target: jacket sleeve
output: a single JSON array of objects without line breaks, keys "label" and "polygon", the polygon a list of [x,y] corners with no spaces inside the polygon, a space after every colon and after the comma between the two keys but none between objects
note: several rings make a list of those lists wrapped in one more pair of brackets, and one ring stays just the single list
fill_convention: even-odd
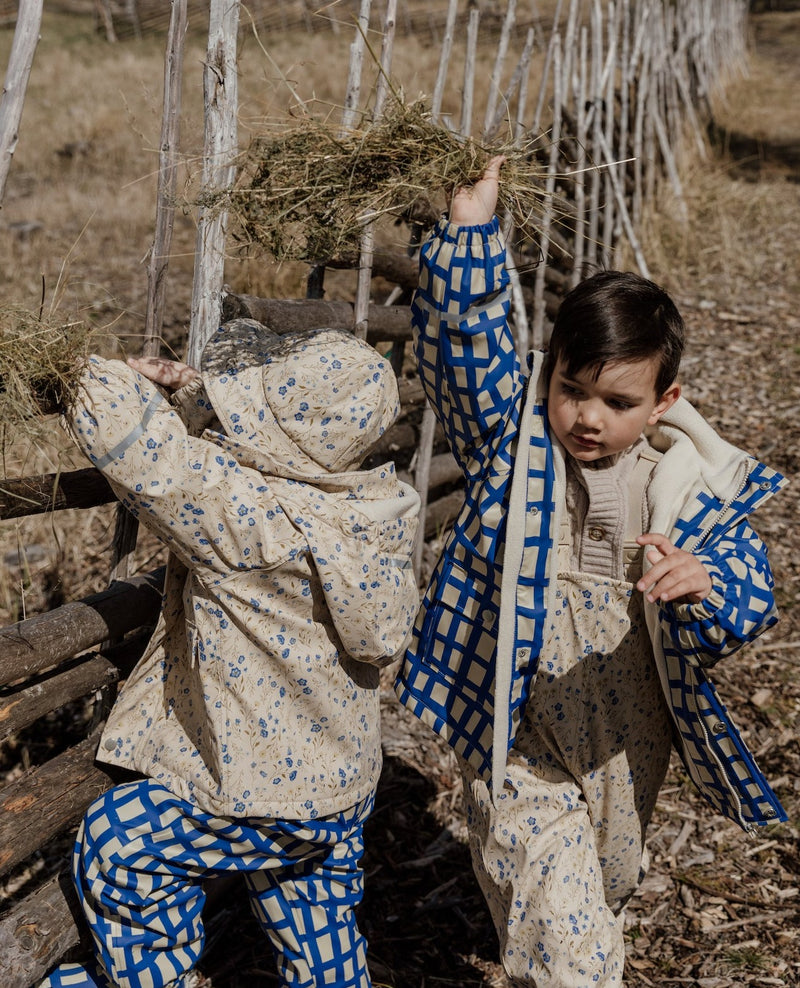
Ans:
[{"label": "jacket sleeve", "polygon": [[520,365],[508,320],[510,300],[504,248],[496,216],[488,225],[461,227],[442,220],[421,250],[420,282],[411,306],[417,365],[425,392],[442,425],[456,459],[467,474],[475,467],[469,463],[475,450],[487,445],[515,406],[514,397],[520,381]]},{"label": "jacket sleeve", "polygon": [[[76,398],[66,413],[66,424],[83,453],[107,478],[121,502],[168,545],[187,566],[206,567],[222,577],[235,570],[262,567],[285,553],[276,545],[282,514],[276,501],[272,504],[262,476],[257,471],[244,469],[215,444],[189,435],[185,422],[158,387],[123,362],[91,356],[82,374]],[[283,519],[287,533],[291,526]]]},{"label": "jacket sleeve", "polygon": [[691,663],[709,667],[756,638],[768,628],[775,624],[778,618],[773,592],[773,579],[765,546],[746,520],[742,520],[696,554],[708,569],[712,580],[712,592],[701,603],[662,605],[661,620],[667,625],[669,637]]}]

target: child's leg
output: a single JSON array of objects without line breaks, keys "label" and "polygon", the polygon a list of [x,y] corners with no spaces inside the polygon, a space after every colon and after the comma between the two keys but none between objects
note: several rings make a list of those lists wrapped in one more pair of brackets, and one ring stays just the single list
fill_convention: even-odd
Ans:
[{"label": "child's leg", "polygon": [[354,910],[362,898],[363,882],[360,860],[363,853],[362,829],[374,801],[371,797],[346,813],[306,823],[276,822],[274,837],[276,861],[268,868],[247,875],[253,910],[272,943],[282,984],[294,988],[370,988],[371,983],[366,964],[366,941],[357,927]]},{"label": "child's leg", "polygon": [[542,988],[608,988],[621,985],[624,956],[623,929],[605,900],[602,871],[595,844],[593,829],[579,786],[565,774],[547,779],[533,778],[527,765],[512,761],[507,768],[507,784],[495,807],[486,785],[465,765],[465,795],[473,865],[499,936],[503,967],[515,985]]},{"label": "child's leg", "polygon": [[372,795],[350,811],[306,823],[272,819],[225,819],[206,814],[149,779],[110,789],[90,806],[79,831],[73,862],[76,887],[91,930],[100,971],[96,978],[64,964],[44,984],[49,985],[70,988],[106,988],[103,978],[116,988],[181,988],[183,976],[190,972],[203,950],[202,908],[206,899],[200,882],[211,873],[240,871],[248,874],[258,914],[275,946],[287,986],[335,986],[339,988],[370,988],[365,959],[366,945],[355,924],[353,910],[362,894],[362,829],[373,803]]},{"label": "child's leg", "polygon": [[214,820],[149,779],[112,788],[97,799],[87,812],[78,834],[73,861],[74,880],[93,938],[97,961],[112,985],[122,988],[158,988],[179,983],[182,976],[193,968],[203,949],[202,909],[205,901],[201,880],[219,862],[213,853],[208,855],[209,822]]}]

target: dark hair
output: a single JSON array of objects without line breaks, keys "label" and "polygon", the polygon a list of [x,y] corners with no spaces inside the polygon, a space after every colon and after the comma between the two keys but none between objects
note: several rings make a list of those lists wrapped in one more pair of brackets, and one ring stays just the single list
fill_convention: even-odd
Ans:
[{"label": "dark hair", "polygon": [[557,362],[562,361],[570,378],[586,367],[593,368],[597,377],[607,363],[634,362],[658,356],[659,366],[655,386],[657,396],[662,396],[676,379],[684,346],[684,322],[674,303],[666,292],[656,284],[634,273],[603,271],[581,282],[564,297],[557,314],[550,340],[548,367],[551,374]]}]

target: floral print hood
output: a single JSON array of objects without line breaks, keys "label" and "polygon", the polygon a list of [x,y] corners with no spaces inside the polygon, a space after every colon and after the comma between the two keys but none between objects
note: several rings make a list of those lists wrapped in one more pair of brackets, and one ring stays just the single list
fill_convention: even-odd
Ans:
[{"label": "floral print hood", "polygon": [[313,482],[340,473],[354,470],[399,414],[398,385],[390,365],[369,344],[342,330],[322,329],[279,336],[253,320],[241,319],[226,324],[210,339],[203,352],[201,370],[208,397],[226,433],[246,455],[250,464],[266,474]]}]

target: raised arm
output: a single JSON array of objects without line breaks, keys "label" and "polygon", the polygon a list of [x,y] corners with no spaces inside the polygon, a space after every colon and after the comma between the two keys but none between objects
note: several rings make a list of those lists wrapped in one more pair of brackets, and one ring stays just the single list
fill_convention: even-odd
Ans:
[{"label": "raised arm", "polygon": [[510,300],[505,262],[505,249],[493,211],[497,197],[498,177],[503,158],[494,158],[487,167],[484,177],[470,189],[459,190],[454,197],[450,221],[442,219],[421,251],[419,287],[412,302],[412,321],[415,334],[415,352],[425,392],[444,428],[451,448],[466,474],[481,469],[481,460],[475,460],[475,452],[499,441],[509,417],[514,414],[522,384],[521,370],[508,320]]},{"label": "raised arm", "polygon": [[261,566],[273,550],[282,516],[278,510],[269,512],[277,519],[267,524],[267,507],[274,509],[259,472],[244,469],[211,442],[190,436],[185,422],[155,385],[123,362],[92,356],[84,369],[78,396],[66,413],[67,426],[84,454],[108,479],[121,502],[168,545],[187,565],[207,568],[223,576],[246,559],[251,567]]}]

